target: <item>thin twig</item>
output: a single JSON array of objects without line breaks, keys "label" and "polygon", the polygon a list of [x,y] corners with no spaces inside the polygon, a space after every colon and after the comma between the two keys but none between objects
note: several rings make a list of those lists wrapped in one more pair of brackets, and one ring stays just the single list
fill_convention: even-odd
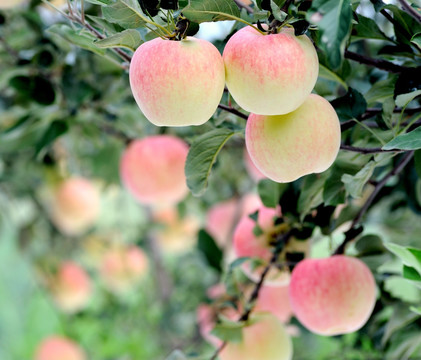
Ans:
[{"label": "thin twig", "polygon": [[343,150],[352,152],[356,152],[364,154],[382,153],[387,152],[399,152],[402,150],[384,150],[381,148],[366,148],[350,146],[350,145],[341,144],[340,149]]},{"label": "thin twig", "polygon": [[406,11],[407,12],[415,19],[420,23],[421,23],[421,14],[419,13],[411,6],[404,0],[398,0],[399,2]]},{"label": "thin twig", "polygon": [[250,14],[252,14],[254,11],[254,9],[244,3],[240,0],[234,0],[234,1],[237,5],[239,8],[243,8]]},{"label": "thin twig", "polygon": [[[246,309],[237,321],[240,322],[246,322],[249,318],[250,315],[253,310],[256,300],[258,299],[259,293],[264,283],[265,279],[271,268],[275,265],[278,260],[279,256],[283,249],[283,247],[278,245],[286,242],[290,237],[292,233],[292,230],[289,230],[288,232],[279,236],[274,244],[275,248],[274,252],[269,262],[263,271],[261,275],[259,280],[255,286],[252,293],[248,299]],[[216,360],[221,351],[224,349],[228,342],[224,341],[216,350],[210,359],[211,360]]]},{"label": "thin twig", "polygon": [[231,113],[237,116],[246,120],[248,119],[248,115],[245,114],[236,109],[229,106],[223,104],[219,104],[218,107],[219,108]]},{"label": "thin twig", "polygon": [[[377,183],[373,191],[368,198],[354,219],[349,230],[357,228],[362,218],[372,204],[374,200],[380,191],[386,184],[390,178],[397,175],[402,171],[412,158],[414,154],[414,151],[410,151],[404,155],[399,163]],[[347,243],[354,239],[351,237],[347,237],[338,247],[333,254],[343,254]]]},{"label": "thin twig", "polygon": [[398,65],[386,60],[378,59],[371,58],[345,49],[345,55],[344,53],[345,58],[370,66],[376,67],[376,68],[393,73],[400,73],[410,68],[404,66]]}]

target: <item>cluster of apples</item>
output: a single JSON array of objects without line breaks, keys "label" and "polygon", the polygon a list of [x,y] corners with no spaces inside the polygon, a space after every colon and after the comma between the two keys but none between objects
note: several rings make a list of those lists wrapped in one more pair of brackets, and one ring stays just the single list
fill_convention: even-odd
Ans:
[{"label": "cluster of apples", "polygon": [[311,40],[305,35],[295,36],[293,28],[283,27],[276,33],[263,34],[248,25],[236,33],[228,40],[222,56],[210,42],[190,37],[177,42],[158,38],[142,44],[135,52],[130,67],[130,84],[135,100],[148,120],[159,126],[182,126],[203,124],[213,115],[220,101],[225,84],[238,105],[250,112],[246,128],[246,146],[253,163],[262,174],[277,182],[291,182],[306,174],[323,172],[331,166],[339,151],[341,134],[339,120],[333,107],[323,98],[311,93],[318,77],[318,57]]}]

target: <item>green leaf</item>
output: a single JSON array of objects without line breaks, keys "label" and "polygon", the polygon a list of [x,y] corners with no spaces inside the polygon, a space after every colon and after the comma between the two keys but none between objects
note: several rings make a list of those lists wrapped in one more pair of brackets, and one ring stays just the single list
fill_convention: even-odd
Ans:
[{"label": "green leaf", "polygon": [[46,130],[44,134],[37,144],[35,150],[37,155],[44,147],[51,145],[50,144],[52,143],[59,137],[67,132],[69,128],[66,122],[62,121],[55,121],[51,123],[50,127]]},{"label": "green leaf", "polygon": [[371,177],[376,166],[376,162],[370,161],[356,174],[353,176],[348,174],[344,174],[341,179],[344,184],[346,189],[352,197],[357,198],[361,197],[364,186]]},{"label": "green leaf", "polygon": [[418,33],[414,35],[411,39],[411,43],[416,46],[420,51],[421,49],[421,33]]},{"label": "green leaf", "polygon": [[414,268],[421,276],[421,250],[402,246],[392,243],[385,243],[385,247],[401,259],[404,265]]},{"label": "green leaf", "polygon": [[140,7],[138,3],[134,0],[120,0],[115,3],[109,6],[104,7],[102,10],[103,15],[106,20],[112,23],[116,23],[125,28],[138,28],[144,26],[146,23]]},{"label": "green leaf", "polygon": [[93,52],[99,55],[104,55],[106,50],[98,47],[93,41],[97,39],[93,35],[83,30],[76,30],[72,28],[67,25],[61,24],[56,24],[52,26],[46,31],[52,34],[57,35],[69,42],[82,48]]},{"label": "green leaf", "polygon": [[419,315],[421,315],[421,306],[419,307],[411,306],[410,309],[411,311]]},{"label": "green leaf", "polygon": [[264,179],[258,182],[258,192],[263,204],[267,207],[274,208],[278,205],[279,199],[281,195],[286,188],[286,184],[278,183],[273,181],[269,179]]},{"label": "green leaf", "polygon": [[350,87],[345,95],[339,98],[335,99],[331,102],[332,105],[335,109],[338,115],[341,120],[347,120],[360,117],[366,110],[367,104],[362,94],[356,90]]},{"label": "green leaf", "polygon": [[340,84],[347,92],[348,90],[348,86],[344,80],[342,79],[336,74],[321,64],[319,64],[319,72],[318,76],[321,78],[328,80],[333,81]]},{"label": "green leaf", "polygon": [[184,354],[184,353],[179,350],[176,350],[172,352],[165,360],[188,360],[188,359]]},{"label": "green leaf", "polygon": [[377,81],[367,92],[364,96],[367,102],[368,106],[372,106],[379,102],[383,102],[389,98],[393,98],[394,94],[395,85],[397,78],[395,75],[393,75],[384,80]]},{"label": "green leaf", "polygon": [[214,240],[205,230],[201,229],[198,235],[198,249],[202,252],[210,266],[217,270],[218,272],[222,272],[222,263],[223,253],[221,249],[217,246]]},{"label": "green leaf", "polygon": [[123,47],[128,49],[134,51],[143,43],[140,33],[136,30],[132,29],[128,29],[121,32],[111,36],[105,39],[96,41],[95,43],[98,47],[103,48],[108,48]]},{"label": "green leaf", "polygon": [[398,95],[396,98],[396,105],[400,107],[404,107],[412,101],[416,97],[421,95],[421,90],[417,90],[409,93]]},{"label": "green leaf", "polygon": [[274,18],[279,21],[282,22],[285,20],[288,15],[288,14],[281,10],[279,6],[277,5],[275,1],[271,0],[270,3],[271,11]]},{"label": "green leaf", "polygon": [[104,5],[108,5],[112,4],[113,1],[111,0],[85,0],[88,2],[95,5],[99,5],[103,6]]},{"label": "green leaf", "polygon": [[359,238],[355,245],[359,256],[363,256],[379,254],[383,253],[386,249],[381,238],[379,236],[371,234],[368,234],[363,236]]},{"label": "green leaf", "polygon": [[208,132],[197,137],[192,144],[187,157],[185,169],[187,184],[193,195],[198,196],[202,195],[206,190],[210,173],[213,165],[220,151],[225,144],[236,132],[226,128],[220,128]]},{"label": "green leaf", "polygon": [[414,150],[421,149],[421,128],[416,128],[416,129],[408,133],[403,134],[399,135],[389,142],[382,147],[383,150],[390,150],[394,149],[405,150]]},{"label": "green leaf", "polygon": [[212,330],[211,334],[214,335],[220,339],[232,343],[238,343],[242,341],[242,331],[244,324],[240,322],[234,322],[224,321],[223,323],[217,324],[213,330]]},{"label": "green leaf", "polygon": [[417,271],[415,268],[405,265],[403,267],[403,277],[406,279],[413,281],[421,281],[421,276]]},{"label": "green leaf", "polygon": [[234,17],[239,19],[240,15],[240,11],[238,7],[234,1],[230,0],[189,0],[189,4],[182,11],[183,15],[188,19],[193,22],[199,23],[206,22],[220,21],[225,20],[233,20]]},{"label": "green leaf", "polygon": [[297,209],[300,214],[303,219],[310,210],[315,208],[320,205],[323,201],[323,191],[328,172],[320,174],[312,174],[305,177],[299,197],[298,202]]},{"label": "green leaf", "polygon": [[349,36],[351,28],[352,9],[351,7],[350,0],[314,0],[310,9],[307,13],[307,20],[311,23],[318,26],[320,33],[320,45],[327,55],[328,60],[333,68],[338,68],[341,64],[346,42]]},{"label": "green leaf", "polygon": [[356,40],[369,38],[374,39],[385,40],[389,40],[387,36],[380,30],[377,24],[373,19],[357,14],[357,18],[358,22],[353,28],[352,38]]}]

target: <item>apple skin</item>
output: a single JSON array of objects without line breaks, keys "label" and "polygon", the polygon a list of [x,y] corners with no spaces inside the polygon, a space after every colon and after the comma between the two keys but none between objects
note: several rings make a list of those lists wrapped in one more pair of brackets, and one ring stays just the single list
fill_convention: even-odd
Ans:
[{"label": "apple skin", "polygon": [[11,9],[15,7],[19,6],[26,2],[26,0],[1,0],[0,3],[0,9],[2,10]]},{"label": "apple skin", "polygon": [[54,193],[51,208],[51,218],[54,223],[64,234],[72,236],[79,235],[84,232],[96,222],[100,212],[100,198],[99,193],[91,181],[81,177],[73,177],[63,181],[58,187]]},{"label": "apple skin", "polygon": [[302,324],[313,333],[328,336],[350,333],[358,330],[366,323],[372,312],[376,299],[376,286],[374,278],[368,267],[359,259],[342,255],[335,255],[329,258],[317,259],[306,259],[300,262],[293,270],[289,289],[290,302],[295,315]]},{"label": "apple skin", "polygon": [[244,148],[244,156],[243,154],[245,167],[247,171],[247,172],[253,181],[257,183],[261,180],[266,179],[266,176],[263,174],[261,172],[254,164],[249,155],[246,148],[245,150]]},{"label": "apple skin", "polygon": [[51,285],[53,294],[54,301],[61,310],[68,313],[75,313],[85,308],[91,297],[92,293],[92,288],[90,279],[84,268],[73,262],[69,261],[62,264],[61,265]]},{"label": "apple skin", "polygon": [[293,314],[289,298],[289,288],[288,284],[283,286],[262,286],[259,292],[259,295],[255,306],[253,310],[255,312],[269,312],[278,318],[281,322],[285,324],[289,322]]},{"label": "apple skin", "polygon": [[141,45],[134,54],[131,62],[129,75],[132,92],[137,103],[143,113],[149,121],[158,126],[178,126],[201,125],[211,118],[218,105],[223,93],[225,82],[225,72],[222,57],[214,45],[207,41],[190,37],[186,37],[183,41],[173,41],[156,38]]},{"label": "apple skin", "polygon": [[229,91],[234,99],[243,109],[253,113],[264,115],[277,115],[289,113],[299,107],[311,92],[316,83],[319,67],[317,53],[310,39],[304,35],[296,37],[292,28],[282,28],[278,34],[263,35],[251,27],[246,26],[233,35],[227,43],[224,49],[223,56],[226,72],[226,83]]},{"label": "apple skin", "polygon": [[170,135],[157,135],[155,136],[149,136],[139,140],[132,141],[124,152],[121,159],[120,166],[120,176],[122,181],[125,186],[140,204],[147,205],[174,204],[182,200],[188,193],[184,169],[185,164],[188,152],[188,146],[185,142],[178,138]]},{"label": "apple skin", "polygon": [[246,148],[255,166],[265,175],[274,181],[283,183],[291,182],[305,175],[313,173],[320,173],[328,169],[333,163],[339,151],[341,138],[341,131],[338,117],[334,109],[326,99],[312,93],[298,109],[286,115],[266,116],[250,114],[246,127]]},{"label": "apple skin", "polygon": [[242,330],[243,338],[240,343],[227,343],[220,353],[220,360],[291,360],[293,352],[292,343],[290,337],[281,322],[273,315],[269,313],[253,313],[249,319],[250,325],[246,325]]},{"label": "apple skin", "polygon": [[135,287],[136,284],[144,278],[148,271],[149,266],[149,262],[147,257],[143,250],[135,246],[121,247],[109,249],[104,255],[100,267],[100,273],[105,287],[110,291],[118,295],[124,295]]},{"label": "apple skin", "polygon": [[39,345],[36,351],[35,360],[86,360],[87,358],[84,352],[76,343],[71,340],[64,337],[58,336],[51,336],[44,339]]}]

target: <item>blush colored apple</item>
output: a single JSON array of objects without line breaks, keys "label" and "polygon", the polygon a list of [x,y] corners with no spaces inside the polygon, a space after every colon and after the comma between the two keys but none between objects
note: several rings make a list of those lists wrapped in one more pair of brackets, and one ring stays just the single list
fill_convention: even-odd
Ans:
[{"label": "blush colored apple", "polygon": [[17,7],[17,6],[21,5],[27,1],[25,0],[1,0],[0,3],[0,9],[4,10],[14,8],[12,7]]},{"label": "blush colored apple", "polygon": [[69,261],[62,264],[59,268],[57,273],[54,277],[51,285],[53,297],[55,302],[60,309],[66,312],[71,313],[77,312],[85,307],[90,299],[92,294],[92,288],[90,279],[84,268],[73,262]]},{"label": "blush colored apple", "polygon": [[235,198],[218,203],[212,206],[207,213],[206,218],[206,229],[211,236],[213,237],[220,247],[225,248],[230,243],[232,235],[236,225],[241,218],[256,211],[262,204],[258,195],[250,193],[245,195],[241,199]]},{"label": "blush colored apple", "polygon": [[291,360],[293,352],[292,343],[290,337],[279,319],[269,313],[255,313],[250,317],[249,322],[242,330],[243,337],[241,342],[237,343],[229,343],[224,347],[220,353],[220,360]]},{"label": "blush colored apple", "polygon": [[50,212],[52,220],[57,227],[66,235],[79,235],[89,229],[95,222],[99,216],[100,208],[100,197],[98,191],[91,181],[87,179],[79,177],[74,177],[63,181],[56,190],[53,196]]},{"label": "blush colored apple", "polygon": [[262,286],[259,292],[259,295],[255,306],[253,310],[255,312],[269,312],[275,316],[283,323],[288,323],[293,313],[290,302],[288,292],[288,284],[283,286]]},{"label": "blush colored apple", "polygon": [[131,142],[122,155],[120,166],[120,176],[124,185],[130,192],[140,203],[149,205],[168,204],[173,204],[182,200],[188,194],[184,169],[188,151],[188,145],[182,140],[176,137],[169,135],[157,135],[155,136],[149,136],[142,139]]},{"label": "blush colored apple", "polygon": [[320,173],[328,169],[333,163],[339,151],[341,138],[341,131],[338,117],[334,109],[326,99],[312,93],[299,108],[289,114],[272,116],[250,114],[246,127],[246,144],[247,150],[255,166],[267,177],[277,182],[291,182],[305,175],[313,173]]},{"label": "blush colored apple", "polygon": [[112,248],[104,254],[100,268],[101,277],[106,288],[112,292],[119,294],[123,294],[129,291],[144,278],[147,273],[149,265],[149,262],[147,257],[143,250],[135,246],[131,246],[125,247]]},{"label": "blush colored apple", "polygon": [[302,324],[311,331],[318,334],[329,336],[350,333],[358,330],[366,323],[370,316],[374,307],[376,299],[376,286],[374,278],[368,267],[359,259],[342,255],[336,255],[328,258],[318,259],[304,259],[293,269],[289,290],[290,301],[295,315]]},{"label": "blush colored apple", "polygon": [[73,341],[67,338],[59,336],[50,336],[42,341],[37,348],[35,356],[35,360],[86,360],[87,358],[83,350]]},{"label": "blush colored apple", "polygon": [[225,72],[222,57],[214,45],[207,41],[187,36],[183,41],[173,41],[156,38],[141,45],[134,54],[130,66],[130,84],[132,92],[137,103],[143,113],[149,121],[158,126],[178,126],[201,125],[211,118],[217,107],[222,96],[225,83]]},{"label": "blush colored apple", "polygon": [[226,72],[226,81],[229,92],[240,106],[247,111],[263,115],[274,115],[285,114],[295,110],[303,103],[312,90],[317,80],[319,67],[317,53],[310,39],[304,35],[296,37],[293,29],[284,27],[276,34],[263,35],[250,26],[246,26],[233,35],[226,44],[223,54]]}]

